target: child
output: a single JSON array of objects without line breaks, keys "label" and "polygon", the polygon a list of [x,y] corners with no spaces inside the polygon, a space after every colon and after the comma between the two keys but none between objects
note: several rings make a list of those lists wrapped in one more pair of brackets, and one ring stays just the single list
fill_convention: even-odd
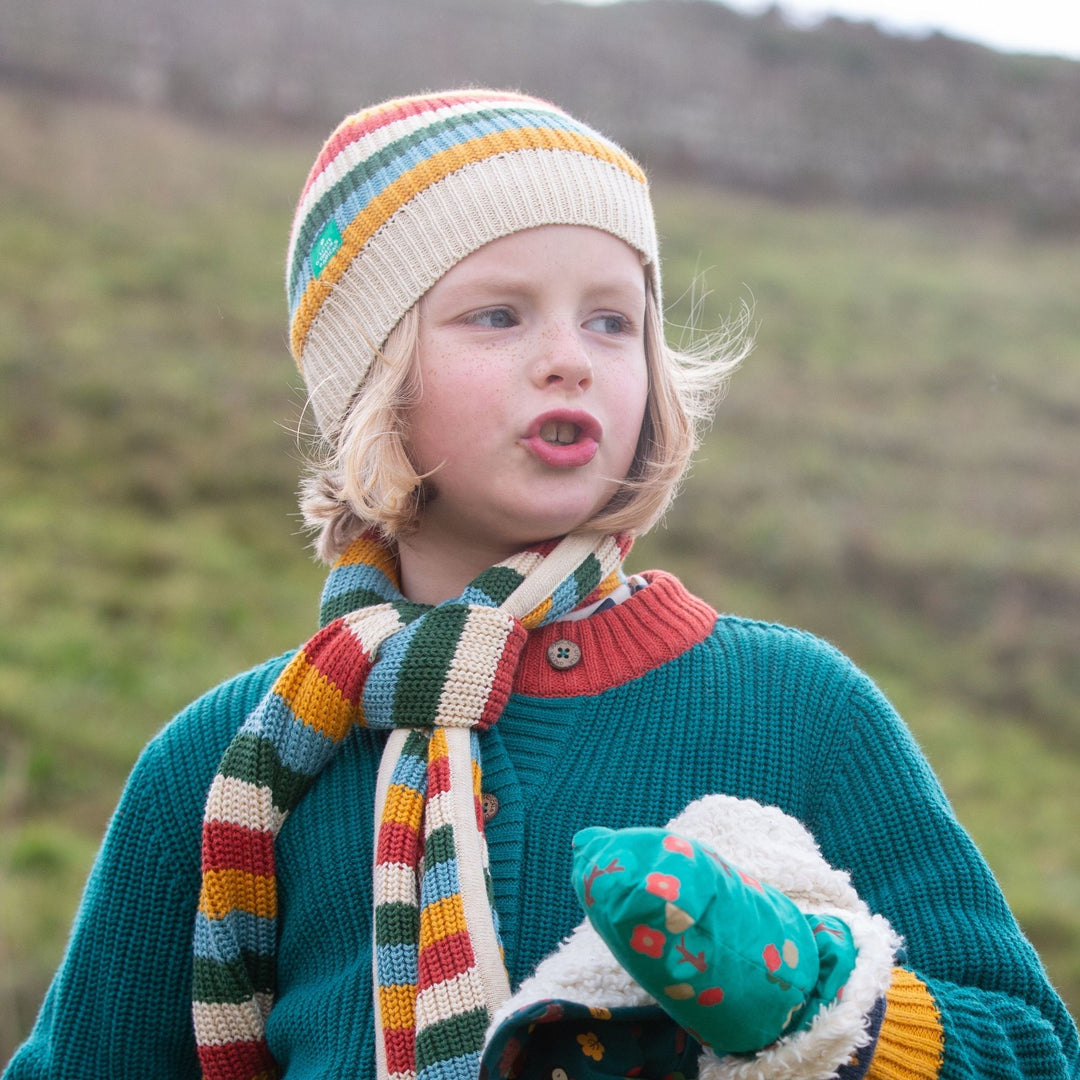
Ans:
[{"label": "child", "polygon": [[327,449],[303,500],[331,572],[322,599],[322,629],[302,647],[211,690],[158,735],[137,762],[90,879],[62,967],[7,1077],[85,1077],[535,1077],[1067,1077],[1080,1069],[1076,1030],[907,731],[870,680],[827,645],[803,633],[719,615],[661,571],[628,578],[620,568],[632,538],[662,515],[692,451],[695,410],[731,365],[690,363],[663,344],[657,238],[644,175],[620,148],[551,105],[519,94],[469,90],[393,101],[347,118],[322,149],[298,202],[287,266],[292,345]]}]

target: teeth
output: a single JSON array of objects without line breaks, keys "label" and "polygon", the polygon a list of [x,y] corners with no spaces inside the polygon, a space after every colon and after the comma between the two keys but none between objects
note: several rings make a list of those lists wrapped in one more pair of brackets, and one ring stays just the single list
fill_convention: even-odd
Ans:
[{"label": "teeth", "polygon": [[568,445],[573,443],[577,436],[577,425],[568,422],[550,421],[542,425],[539,434],[544,441],[551,444]]}]

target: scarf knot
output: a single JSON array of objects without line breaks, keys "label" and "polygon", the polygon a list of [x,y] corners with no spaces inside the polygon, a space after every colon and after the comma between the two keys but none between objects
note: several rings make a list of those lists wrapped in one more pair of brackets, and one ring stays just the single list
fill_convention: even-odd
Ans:
[{"label": "scarf knot", "polygon": [[511,692],[514,674],[528,634],[520,620],[499,608],[451,600],[430,609],[413,622],[386,638],[377,649],[363,695],[363,718],[371,728],[432,728],[443,727],[488,729],[502,713]]},{"label": "scarf knot", "polygon": [[479,735],[502,715],[528,632],[606,596],[624,579],[621,568],[630,538],[574,535],[526,550],[480,574],[459,597],[433,607],[410,602],[399,593],[394,553],[370,533],[354,542],[332,570],[323,593],[320,630],[298,651],[227,747],[208,794],[203,826],[202,882],[194,938],[193,1018],[200,1062],[205,1080],[270,1080],[280,1074],[266,1041],[265,1026],[276,992],[277,909],[276,838],[290,814],[357,724],[389,731],[377,780],[372,959],[378,1078],[453,1080],[475,1076],[489,1016],[510,993],[494,909],[480,800],[482,776]]}]

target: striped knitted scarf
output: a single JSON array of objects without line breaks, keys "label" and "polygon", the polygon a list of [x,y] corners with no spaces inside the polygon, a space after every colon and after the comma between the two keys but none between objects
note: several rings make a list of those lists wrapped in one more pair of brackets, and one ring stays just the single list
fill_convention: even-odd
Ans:
[{"label": "striped knitted scarf", "polygon": [[203,826],[202,883],[194,939],[193,1013],[197,1047],[205,1080],[268,1080],[279,1075],[264,1034],[275,991],[277,898],[274,842],[283,824],[355,725],[389,730],[377,784],[373,954],[378,1076],[395,1080],[474,1080],[490,1012],[510,994],[493,907],[479,798],[481,777],[478,734],[496,721],[505,706],[527,631],[557,620],[577,607],[603,598],[619,584],[629,538],[576,535],[531,548],[481,573],[457,598],[434,607],[408,602],[397,589],[395,556],[370,533],[352,544],[332,570],[323,593],[321,629],[293,658],[227,748],[208,794]]}]

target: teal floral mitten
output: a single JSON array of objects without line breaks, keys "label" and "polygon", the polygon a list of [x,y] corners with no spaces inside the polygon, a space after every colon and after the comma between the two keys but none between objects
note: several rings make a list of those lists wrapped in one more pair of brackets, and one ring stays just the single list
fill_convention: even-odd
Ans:
[{"label": "teal floral mitten", "polygon": [[660,828],[617,829],[589,828],[574,837],[574,887],[590,922],[624,969],[693,1037],[719,1054],[756,1052],[790,1033],[808,1027],[821,1008],[839,999],[856,962],[857,951],[847,924],[836,916],[805,914],[783,893],[754,879],[703,844]]}]

